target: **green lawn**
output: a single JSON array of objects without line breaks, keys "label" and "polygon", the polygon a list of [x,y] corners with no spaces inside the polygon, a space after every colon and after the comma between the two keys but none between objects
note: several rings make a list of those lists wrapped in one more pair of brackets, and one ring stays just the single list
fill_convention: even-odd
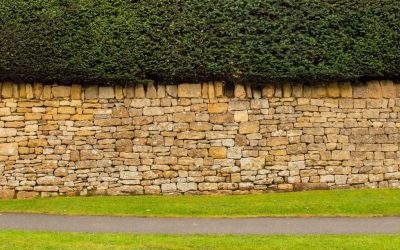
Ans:
[{"label": "green lawn", "polygon": [[258,195],[224,196],[138,196],[116,197],[72,197],[40,198],[29,200],[0,200],[0,212],[14,212],[83,215],[105,215],[128,216],[169,217],[244,217],[267,216],[387,216],[400,215],[400,189],[369,189],[363,190],[319,191],[262,194]]},{"label": "green lawn", "polygon": [[297,236],[245,236],[223,235],[141,235],[119,234],[105,234],[71,233],[33,232],[21,231],[0,231],[0,249],[8,250],[17,249],[70,249],[74,250],[81,249],[231,249],[321,249],[398,249],[400,244],[400,235],[357,235],[347,236],[327,235]]}]

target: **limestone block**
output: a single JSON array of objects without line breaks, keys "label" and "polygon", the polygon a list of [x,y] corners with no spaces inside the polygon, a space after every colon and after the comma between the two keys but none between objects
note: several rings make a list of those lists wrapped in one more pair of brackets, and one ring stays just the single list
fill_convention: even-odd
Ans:
[{"label": "limestone block", "polygon": [[135,85],[135,98],[145,98],[145,92],[144,85],[142,83],[138,83],[136,84]]},{"label": "limestone block", "polygon": [[273,147],[277,146],[286,145],[288,144],[288,138],[286,137],[270,137],[268,138],[267,139],[267,143],[266,141],[267,146]]},{"label": "limestone block", "polygon": [[141,180],[142,178],[141,174],[139,172],[135,171],[121,171],[120,174],[120,178],[124,180]]},{"label": "limestone block", "polygon": [[246,94],[247,98],[253,98],[253,93],[251,84],[247,84],[249,83],[245,84],[245,86]]},{"label": "limestone block", "polygon": [[215,147],[213,146],[209,148],[209,156],[215,159],[222,159],[226,158],[227,154],[227,150],[226,147]]},{"label": "limestone block", "polygon": [[41,177],[37,179],[36,183],[42,186],[51,186],[60,185],[62,183],[62,179],[60,177],[50,176],[44,176],[46,177]]},{"label": "limestone block", "polygon": [[28,99],[32,99],[33,97],[33,91],[32,84],[28,83],[27,83],[25,87],[26,94],[26,98]]},{"label": "limestone block", "polygon": [[266,83],[262,90],[262,97],[265,98],[270,98],[274,97],[275,92],[275,88],[274,84],[270,83]]},{"label": "limestone block", "polygon": [[119,84],[117,84],[116,86],[115,84],[114,90],[115,94],[115,98],[118,100],[124,99],[123,86]]},{"label": "limestone block", "polygon": [[22,191],[18,191],[20,192],[17,192],[16,198],[19,199],[30,199],[34,198],[40,194],[37,192]]},{"label": "limestone block", "polygon": [[208,99],[208,83],[202,83],[202,90],[201,97],[204,99]]},{"label": "limestone block", "polygon": [[97,85],[89,85],[85,88],[84,97],[87,100],[94,100],[98,98],[99,93],[99,89]]},{"label": "limestone block", "polygon": [[28,147],[46,147],[48,144],[47,140],[45,139],[30,139],[28,143]]},{"label": "limestone block", "polygon": [[382,90],[382,96],[385,98],[396,98],[396,88],[393,82],[394,81],[388,80],[383,80],[385,81],[380,81],[380,83]]},{"label": "limestone block", "polygon": [[[66,98],[70,97],[71,91],[71,87],[69,86],[56,86],[52,88],[52,93],[54,98]],[[28,91],[27,92],[28,94]]]},{"label": "limestone block", "polygon": [[161,189],[160,186],[154,185],[150,186],[144,186],[144,192],[145,194],[156,195],[161,193]]},{"label": "limestone block", "polygon": [[166,92],[168,96],[175,98],[178,96],[178,89],[177,85],[166,85]]},{"label": "limestone block", "polygon": [[332,160],[347,160],[351,159],[350,152],[351,151],[345,151],[336,150],[332,151]]},{"label": "limestone block", "polygon": [[146,89],[146,98],[150,99],[154,99],[157,98],[157,90],[153,82],[149,82],[148,84],[147,82]]},{"label": "limestone block", "polygon": [[114,94],[114,87],[110,86],[102,86],[100,87],[99,88],[99,98],[102,99],[113,99],[115,97]]},{"label": "limestone block", "polygon": [[248,117],[248,111],[246,110],[242,110],[244,111],[235,111],[234,114],[234,121],[237,122],[247,122],[249,118]]},{"label": "limestone block", "polygon": [[44,86],[41,99],[48,100],[52,99],[53,95],[52,94],[52,86],[50,85],[44,85]]},{"label": "limestone block", "polygon": [[197,189],[197,184],[195,183],[177,183],[177,187],[178,191],[185,192],[192,191],[196,191]]},{"label": "limestone block", "polygon": [[208,131],[212,130],[212,126],[214,126],[210,123],[206,122],[194,122],[190,123],[190,130],[197,131]]},{"label": "limestone block", "polygon": [[209,104],[208,105],[208,112],[211,113],[223,113],[227,112],[228,108],[228,104],[226,103],[211,103]]},{"label": "limestone block", "polygon": [[292,86],[292,96],[295,97],[302,97],[303,95],[303,84],[301,83],[294,83]]},{"label": "limestone block", "polygon": [[224,82],[218,81],[216,82],[214,82],[214,93],[216,98],[220,98],[224,96]]},{"label": "limestone block", "polygon": [[265,157],[259,157],[255,158],[241,158],[240,161],[240,167],[242,171],[245,170],[256,170],[263,169],[265,165]]},{"label": "limestone block", "polygon": [[292,96],[292,87],[291,83],[287,82],[284,82],[282,87],[283,93],[283,97],[287,98]]},{"label": "limestone block", "polygon": [[43,89],[43,84],[41,83],[34,83],[33,88],[33,92],[35,100],[36,99],[40,99],[42,95]]},{"label": "limestone block", "polygon": [[178,97],[182,98],[186,98],[201,97],[202,92],[201,85],[202,84],[200,84],[183,83],[178,85]]},{"label": "limestone block", "polygon": [[186,131],[184,132],[178,133],[177,136],[178,139],[187,140],[200,140],[205,138],[205,133],[200,131]]},{"label": "limestone block", "polygon": [[12,87],[13,89],[13,98],[18,98],[20,97],[19,92],[19,85],[17,83],[13,83]]},{"label": "limestone block", "polygon": [[168,193],[175,192],[177,189],[176,183],[164,183],[166,184],[161,184],[161,189],[163,193]]},{"label": "limestone block", "polygon": [[327,89],[325,85],[326,84],[316,84],[311,87],[311,97],[314,98],[322,98],[327,97]]},{"label": "limestone block", "polygon": [[164,113],[164,109],[161,107],[144,107],[143,110],[143,115],[152,116],[163,115]]},{"label": "limestone block", "polygon": [[59,187],[57,186],[35,186],[34,189],[34,191],[39,192],[55,192],[59,191]]},{"label": "limestone block", "polygon": [[163,84],[158,84],[157,89],[157,96],[158,98],[162,98],[166,97],[166,86]]},{"label": "limestone block", "polygon": [[198,189],[201,191],[208,191],[217,190],[218,188],[218,184],[216,183],[199,183],[198,185]]},{"label": "limestone block", "polygon": [[1,86],[1,96],[4,98],[12,98],[13,96],[13,84],[10,82],[3,82]]},{"label": "limestone block", "polygon": [[0,189],[0,199],[13,199],[15,195],[15,191],[10,189]]},{"label": "limestone block", "polygon": [[340,91],[338,82],[331,82],[327,84],[327,91],[328,97],[335,98],[339,97],[340,95]]},{"label": "limestone block", "polygon": [[193,112],[183,112],[181,113],[174,113],[172,118],[174,122],[179,122],[177,123],[184,122],[194,122],[196,117],[196,114]]},{"label": "limestone block", "polygon": [[241,83],[236,83],[234,89],[234,97],[237,98],[246,98],[246,90],[243,84]]},{"label": "limestone block", "polygon": [[250,101],[244,100],[231,100],[229,103],[229,105],[228,110],[232,111],[237,110],[250,110]]},{"label": "limestone block", "polygon": [[13,128],[0,128],[0,138],[4,138],[13,137],[17,135],[17,129]]},{"label": "limestone block", "polygon": [[80,152],[80,156],[81,160],[99,160],[103,158],[103,151],[95,149],[90,149],[92,150],[81,150]]},{"label": "limestone block", "polygon": [[[215,91],[214,84],[213,82],[209,82],[208,85],[208,98],[211,99],[215,98]],[[400,91],[399,92],[400,94]]]},{"label": "limestone block", "polygon": [[71,87],[71,99],[74,100],[80,100],[81,98],[81,89],[82,89],[81,85],[77,84],[72,84]]},{"label": "limestone block", "polygon": [[328,184],[326,183],[295,183],[294,190],[296,191],[300,191],[317,190],[328,190],[329,188]]},{"label": "limestone block", "polygon": [[260,128],[259,123],[258,121],[253,121],[249,122],[244,122],[240,124],[239,131],[240,134],[249,134],[258,133]]},{"label": "limestone block", "polygon": [[280,98],[283,97],[283,91],[282,86],[281,84],[277,84],[275,87],[275,92],[274,97]]},{"label": "limestone block", "polygon": [[[369,81],[367,82],[368,90],[368,96],[369,98],[373,98],[377,99],[382,98],[382,90],[381,85],[379,81]],[[364,97],[365,99],[365,96]]]},{"label": "limestone block", "polygon": [[11,156],[18,155],[18,143],[0,143],[0,156]]},{"label": "limestone block", "polygon": [[18,86],[19,96],[21,99],[25,99],[26,97],[26,84],[24,83],[20,83]]},{"label": "limestone block", "polygon": [[225,113],[223,114],[210,114],[210,122],[213,123],[218,124],[222,124],[234,122],[234,115],[231,113]]},{"label": "limestone block", "polygon": [[124,90],[124,94],[126,98],[130,98],[131,99],[135,97],[135,89],[133,85],[129,84],[125,86]]},{"label": "limestone block", "polygon": [[353,94],[352,86],[351,82],[347,82],[349,81],[345,82],[341,82],[339,85],[340,91],[340,96],[346,98],[352,98]]}]

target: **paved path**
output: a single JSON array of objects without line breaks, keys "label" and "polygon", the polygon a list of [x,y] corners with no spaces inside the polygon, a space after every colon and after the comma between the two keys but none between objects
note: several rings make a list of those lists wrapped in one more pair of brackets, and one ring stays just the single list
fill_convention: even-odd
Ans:
[{"label": "paved path", "polygon": [[71,216],[28,214],[2,213],[0,216],[0,229],[35,230],[73,232],[99,232],[149,234],[393,234],[395,233],[400,234],[400,217],[351,218],[323,218],[319,217],[307,218],[273,218],[269,217],[257,218],[239,218],[235,219],[223,218],[154,218],[132,217],[92,216]]}]

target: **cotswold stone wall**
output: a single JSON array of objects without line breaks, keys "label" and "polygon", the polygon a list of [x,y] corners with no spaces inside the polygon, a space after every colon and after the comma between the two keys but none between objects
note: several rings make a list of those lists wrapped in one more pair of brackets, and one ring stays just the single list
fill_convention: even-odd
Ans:
[{"label": "cotswold stone wall", "polygon": [[75,195],[171,194],[175,193],[196,194],[220,193],[229,194],[283,190],[400,187],[399,157],[400,125],[400,86],[390,81],[372,81],[358,84],[336,82],[314,86],[296,84],[266,85],[262,87],[252,87],[243,85],[227,86],[220,82],[197,84],[159,85],[101,86],[22,84],[2,83],[0,105],[0,198],[24,198],[36,196]]}]

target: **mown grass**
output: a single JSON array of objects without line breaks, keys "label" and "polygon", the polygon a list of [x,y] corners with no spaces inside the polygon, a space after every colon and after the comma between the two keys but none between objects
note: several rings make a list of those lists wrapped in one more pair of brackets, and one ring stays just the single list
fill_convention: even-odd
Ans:
[{"label": "mown grass", "polygon": [[400,215],[400,189],[368,189],[363,190],[317,191],[286,193],[277,193],[254,195],[228,196],[138,196],[116,197],[70,197],[40,198],[29,200],[0,200],[0,212],[13,212],[80,215],[103,215],[126,216],[167,217],[247,217],[270,216],[389,216]]},{"label": "mown grass", "polygon": [[388,249],[398,249],[400,242],[400,235],[346,235],[342,236],[336,235],[320,235],[298,236],[277,235],[273,236],[254,236],[220,235],[146,235],[112,234],[72,233],[46,232],[10,231],[0,231],[0,250],[27,249],[31,250],[34,249],[69,249],[73,250],[82,249],[231,249],[291,249]]}]

